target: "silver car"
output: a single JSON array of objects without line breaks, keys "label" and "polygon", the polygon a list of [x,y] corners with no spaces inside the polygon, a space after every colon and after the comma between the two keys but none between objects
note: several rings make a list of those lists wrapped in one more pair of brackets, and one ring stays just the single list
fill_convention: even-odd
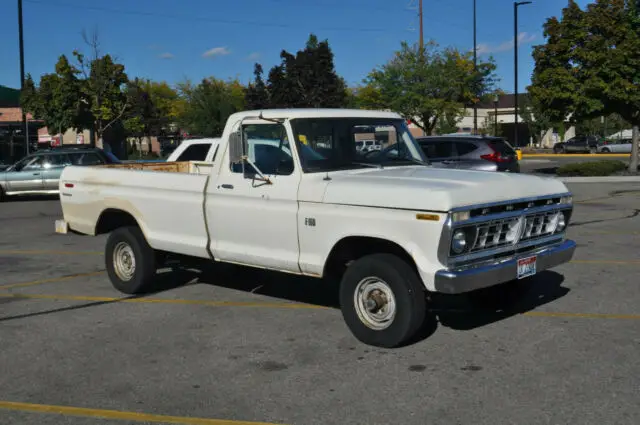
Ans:
[{"label": "silver car", "polygon": [[499,172],[509,172],[520,173],[520,168],[516,151],[505,139],[497,137],[466,135],[453,135],[449,136],[434,136],[420,137],[416,139],[431,163],[436,167]]},{"label": "silver car", "polygon": [[597,146],[597,153],[631,153],[632,149],[632,139],[612,139],[600,142]]},{"label": "silver car", "polygon": [[58,185],[60,176],[64,167],[68,165],[96,165],[121,162],[115,156],[100,149],[80,147],[73,148],[69,147],[39,151],[24,158],[0,172],[0,201],[9,196],[28,195],[42,195],[59,193]]}]

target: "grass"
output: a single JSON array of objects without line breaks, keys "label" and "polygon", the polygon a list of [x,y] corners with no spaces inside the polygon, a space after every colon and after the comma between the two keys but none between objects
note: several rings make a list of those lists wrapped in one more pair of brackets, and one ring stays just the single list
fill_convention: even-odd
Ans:
[{"label": "grass", "polygon": [[628,168],[627,164],[621,161],[613,160],[602,160],[596,161],[569,164],[562,166],[557,169],[556,174],[563,177],[576,176],[608,176],[619,173]]}]

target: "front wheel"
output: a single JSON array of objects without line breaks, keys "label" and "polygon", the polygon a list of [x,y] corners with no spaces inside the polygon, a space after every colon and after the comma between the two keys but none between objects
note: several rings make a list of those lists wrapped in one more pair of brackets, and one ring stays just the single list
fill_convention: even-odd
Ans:
[{"label": "front wheel", "polygon": [[151,286],[156,273],[156,253],[149,245],[139,227],[130,226],[116,229],[109,236],[106,244],[105,257],[106,269],[111,282],[115,289],[126,294],[138,294],[148,291]]},{"label": "front wheel", "polygon": [[424,322],[426,314],[426,298],[424,288],[414,269],[398,257],[388,254],[373,254],[358,259],[349,266],[342,279],[340,290],[340,301],[343,317],[349,329],[359,341],[369,345],[387,348],[392,348],[405,344],[415,336]]}]

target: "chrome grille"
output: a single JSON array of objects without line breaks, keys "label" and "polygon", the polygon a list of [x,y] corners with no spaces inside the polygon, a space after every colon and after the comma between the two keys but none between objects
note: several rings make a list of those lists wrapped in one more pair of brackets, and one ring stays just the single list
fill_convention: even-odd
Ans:
[{"label": "chrome grille", "polygon": [[472,252],[490,248],[494,248],[513,244],[518,238],[522,222],[520,217],[512,217],[510,218],[495,220],[480,224],[477,227],[475,240],[470,250]]},{"label": "chrome grille", "polygon": [[555,211],[545,212],[525,216],[525,220],[524,229],[520,240],[527,240],[552,234],[555,230],[558,222],[559,212]]}]

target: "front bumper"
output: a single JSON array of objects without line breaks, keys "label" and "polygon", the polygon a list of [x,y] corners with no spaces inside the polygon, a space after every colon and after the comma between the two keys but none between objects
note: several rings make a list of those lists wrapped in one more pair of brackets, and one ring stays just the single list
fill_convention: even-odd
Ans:
[{"label": "front bumper", "polygon": [[566,240],[560,244],[542,248],[505,259],[499,259],[492,263],[473,266],[474,265],[448,270],[439,270],[435,275],[435,292],[450,294],[458,294],[492,286],[517,279],[517,262],[519,258],[537,256],[536,273],[546,270],[570,261],[576,248],[576,243],[571,240]]}]

